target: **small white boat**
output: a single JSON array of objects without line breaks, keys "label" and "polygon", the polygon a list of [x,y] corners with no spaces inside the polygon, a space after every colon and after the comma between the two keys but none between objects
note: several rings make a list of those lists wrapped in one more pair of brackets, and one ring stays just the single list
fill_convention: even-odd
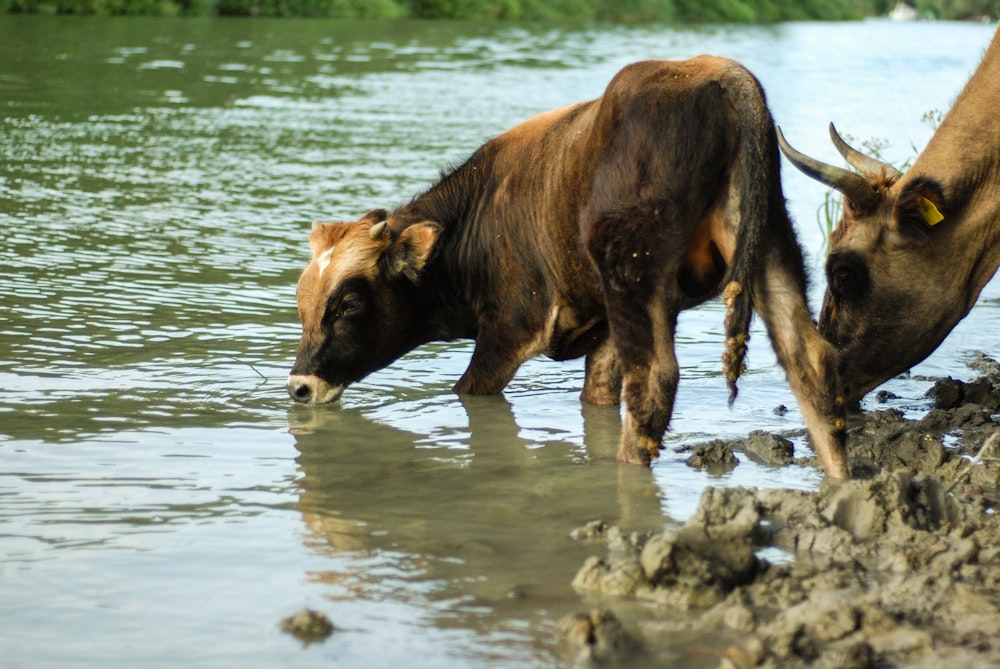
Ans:
[{"label": "small white boat", "polygon": [[912,21],[917,19],[917,12],[915,8],[904,2],[900,1],[896,5],[888,14],[889,18],[896,21]]}]

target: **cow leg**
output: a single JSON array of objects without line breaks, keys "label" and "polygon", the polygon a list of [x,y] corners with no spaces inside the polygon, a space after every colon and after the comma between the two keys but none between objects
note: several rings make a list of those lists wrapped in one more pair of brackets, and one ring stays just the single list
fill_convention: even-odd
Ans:
[{"label": "cow leg", "polygon": [[820,336],[808,308],[803,291],[795,287],[802,283],[773,254],[767,262],[754,299],[754,305],[765,324],[779,361],[785,371],[790,386],[797,400],[808,428],[814,449],[826,473],[832,477],[849,478],[850,473],[846,455],[845,407],[838,376],[838,357],[834,348]]},{"label": "cow leg", "polygon": [[482,329],[476,339],[476,344],[469,366],[453,388],[455,393],[478,395],[500,394],[511,380],[522,363],[537,353],[529,345],[519,342],[512,342],[504,335],[517,329],[499,324],[495,324],[491,327]]},{"label": "cow leg", "polygon": [[599,347],[587,354],[585,365],[585,377],[583,389],[581,393],[581,400],[586,403],[602,406],[615,406],[620,403],[622,386],[622,377],[621,368],[618,362],[615,347],[611,339],[607,339]]},{"label": "cow leg", "polygon": [[647,465],[659,455],[663,435],[670,423],[680,374],[674,349],[674,334],[677,324],[677,312],[659,289],[646,299],[642,299],[644,292],[640,290],[636,295],[621,290],[622,286],[613,280],[605,283],[608,299],[608,321],[618,363],[622,376],[622,398],[625,404],[625,417],[618,449],[618,461]]},{"label": "cow leg", "polygon": [[515,362],[500,352],[494,350],[486,351],[477,343],[472,359],[468,368],[453,388],[454,392],[461,394],[481,395],[500,394],[514,376],[522,361],[519,359]]},{"label": "cow leg", "polygon": [[622,379],[622,399],[626,407],[618,455],[618,461],[648,465],[659,453],[662,437],[670,422],[679,376],[674,344],[678,301],[671,291],[676,289],[673,280],[681,260],[679,249],[687,248],[681,239],[677,244],[663,244],[657,229],[665,227],[664,221],[684,220],[679,216],[671,215],[651,202],[606,211],[583,225],[590,255],[597,267],[601,277],[610,333]]},{"label": "cow leg", "polygon": [[663,435],[670,423],[679,379],[679,369],[674,349],[674,336],[676,324],[676,311],[665,308],[663,299],[644,303],[618,295],[617,306],[608,309],[612,336],[623,375],[622,398],[626,407],[618,454],[618,461],[647,465],[659,455]]}]

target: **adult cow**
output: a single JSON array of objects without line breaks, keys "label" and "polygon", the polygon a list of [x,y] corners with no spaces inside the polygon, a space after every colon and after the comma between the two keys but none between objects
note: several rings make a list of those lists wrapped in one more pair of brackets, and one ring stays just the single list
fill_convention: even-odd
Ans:
[{"label": "adult cow", "polygon": [[828,285],[820,317],[820,330],[843,354],[841,377],[847,398],[855,401],[886,380],[926,358],[969,311],[1000,264],[1000,130],[996,121],[1000,102],[1000,34],[998,30],[982,62],[923,151],[905,174],[848,146],[830,125],[831,138],[843,157],[862,174],[822,163],[796,151],[780,137],[782,151],[801,171],[844,194],[843,216],[832,233],[826,267]]},{"label": "adult cow", "polygon": [[761,314],[809,426],[814,446],[828,474],[845,478],[843,401],[839,394],[836,351],[819,336],[807,307],[802,259],[782,197],[774,126],[760,84],[746,69],[731,60],[705,56],[682,62],[649,61],[630,65],[616,75],[601,98],[536,116],[487,143],[435,185],[396,211],[373,210],[356,222],[315,225],[309,240],[313,255],[298,284],[297,297],[303,332],[287,390],[296,401],[318,403],[336,400],[345,387],[427,341],[472,338],[477,342],[468,368],[453,389],[460,393],[499,394],[525,360],[540,354],[559,360],[587,355],[582,400],[602,405],[627,404],[618,459],[645,464],[657,455],[672,412],[679,375],[673,340],[678,312],[723,293],[727,303],[724,369],[733,394],[742,366],[752,308]]}]

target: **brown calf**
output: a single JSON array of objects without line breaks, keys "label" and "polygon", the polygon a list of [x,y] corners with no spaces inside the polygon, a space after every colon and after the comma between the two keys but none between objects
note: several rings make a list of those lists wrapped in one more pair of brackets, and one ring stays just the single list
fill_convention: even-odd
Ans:
[{"label": "brown calf", "polygon": [[625,400],[625,419],[619,450],[621,461],[645,463],[656,457],[671,416],[679,375],[673,340],[678,312],[723,293],[727,306],[724,370],[733,393],[742,368],[752,308],[760,313],[806,419],[816,451],[829,475],[847,477],[843,415],[834,349],[818,335],[806,303],[801,253],[785,208],[779,180],[779,157],[773,125],[759,82],[739,64],[722,58],[702,57],[680,62],[642,62],[625,67],[612,81],[601,98],[539,115],[489,142],[423,194],[391,213],[376,209],[356,222],[317,225],[309,239],[314,255],[298,284],[298,304],[304,330],[287,390],[297,402],[335,401],[347,386],[428,341],[473,338],[477,342],[469,367],[455,386],[457,393],[500,393],[524,361],[541,353],[558,360],[587,356],[582,400],[607,406]]}]

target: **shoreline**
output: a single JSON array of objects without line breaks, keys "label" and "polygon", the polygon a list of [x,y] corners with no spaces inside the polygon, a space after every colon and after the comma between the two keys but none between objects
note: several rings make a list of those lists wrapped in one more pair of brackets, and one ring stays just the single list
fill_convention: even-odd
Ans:
[{"label": "shoreline", "polygon": [[[694,514],[678,529],[641,535],[596,521],[574,531],[573,538],[604,546],[605,555],[588,558],[572,584],[596,608],[563,621],[563,646],[570,657],[617,662],[653,643],[656,630],[713,629],[738,641],[718,651],[720,669],[759,667],[873,668],[880,666],[1000,666],[1000,459],[1000,363],[980,355],[977,368],[982,375],[968,382],[941,378],[928,394],[936,406],[920,420],[908,420],[898,410],[879,410],[855,417],[849,429],[849,455],[856,477],[843,483],[826,478],[817,492],[745,487],[706,489]],[[732,442],[712,442],[698,462],[730,463],[734,452],[758,459],[760,435]],[[650,609],[650,620],[632,629],[618,621],[608,606],[624,599],[643,603]],[[775,466],[812,461],[814,456],[795,459],[783,457]],[[789,556],[772,562],[760,554]],[[685,620],[669,615],[684,610]]]}]

